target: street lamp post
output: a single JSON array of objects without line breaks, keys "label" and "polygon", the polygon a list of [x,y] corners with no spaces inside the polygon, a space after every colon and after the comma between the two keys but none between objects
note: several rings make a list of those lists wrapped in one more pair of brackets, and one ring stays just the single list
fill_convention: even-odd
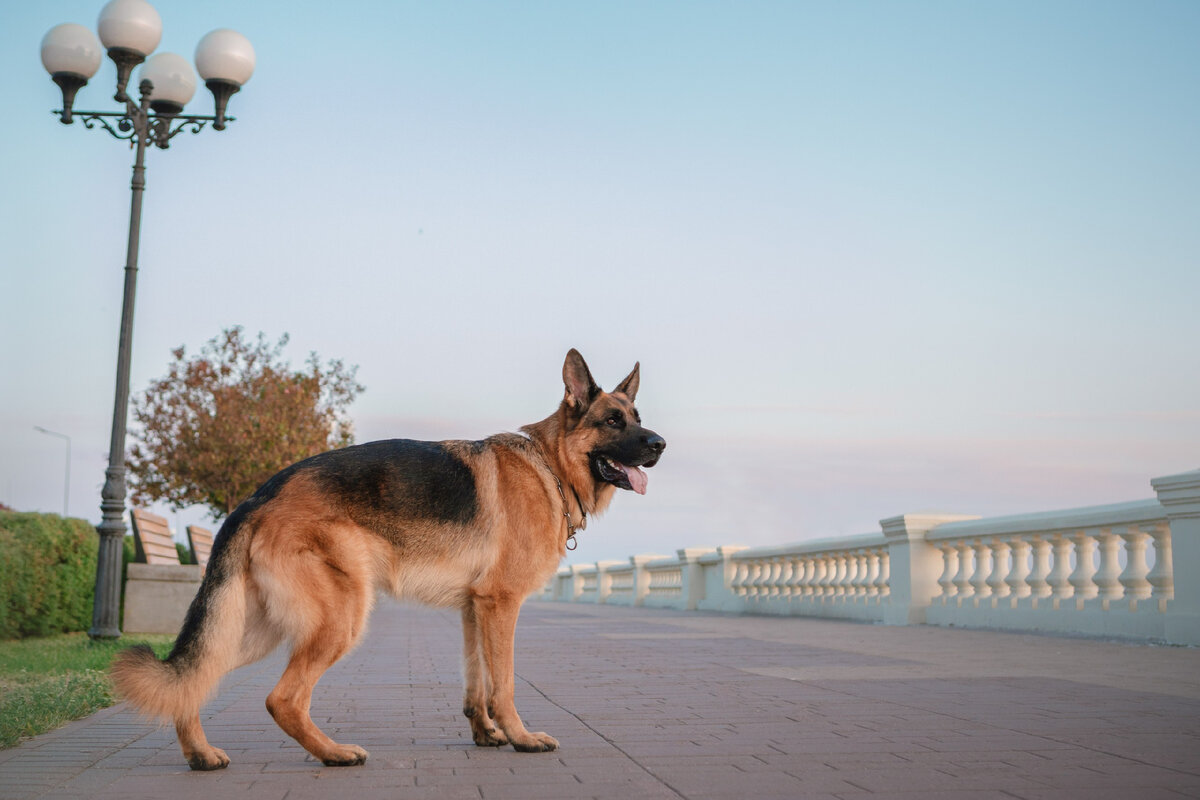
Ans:
[{"label": "street lamp post", "polygon": [[[53,27],[41,41],[42,62],[62,91],[63,109],[55,112],[63,124],[71,124],[77,115],[89,129],[99,125],[115,138],[130,142],[135,149],[132,194],[109,464],[102,493],[100,535],[91,638],[119,638],[120,582],[126,489],[126,470],[124,460],[132,330],[146,152],[148,146],[167,149],[171,139],[185,130],[197,135],[210,121],[214,129],[221,130],[234,118],[225,116],[228,101],[251,76],[256,62],[253,49],[246,37],[229,29],[214,30],[201,39],[194,54],[197,68],[214,98],[215,116],[182,115],[183,106],[193,97],[196,81],[190,65],[183,57],[170,53],[151,54],[160,42],[162,26],[159,14],[146,0],[111,0],[100,12],[98,23],[99,39],[85,26],[69,23]],[[116,101],[125,105],[124,111],[73,111],[75,95],[98,70],[101,60],[101,45],[117,67]],[[126,91],[133,68],[142,63],[138,88],[140,102],[135,103]]]},{"label": "street lamp post", "polygon": [[68,517],[71,453],[71,439],[68,435],[53,431],[40,426],[34,426],[35,430],[40,432],[66,441],[66,460],[64,486],[64,495],[63,518]]}]

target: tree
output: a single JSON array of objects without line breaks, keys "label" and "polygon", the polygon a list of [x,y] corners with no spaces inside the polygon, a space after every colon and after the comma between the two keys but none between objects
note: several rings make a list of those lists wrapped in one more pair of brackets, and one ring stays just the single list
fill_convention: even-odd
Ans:
[{"label": "tree", "polygon": [[171,352],[174,358],[165,377],[155,381],[133,405],[137,427],[127,461],[133,479],[133,502],[165,501],[176,509],[198,504],[209,506],[214,521],[226,515],[280,469],[314,454],[353,443],[353,430],[344,410],[364,388],[355,381],[357,366],[346,367],[341,360],[331,360],[323,367],[316,353],[311,354],[303,370],[294,371],[281,355],[289,336],[285,333],[273,347],[260,332],[255,343],[244,339],[241,326],[230,328],[208,342],[197,357],[188,358],[182,346]]}]

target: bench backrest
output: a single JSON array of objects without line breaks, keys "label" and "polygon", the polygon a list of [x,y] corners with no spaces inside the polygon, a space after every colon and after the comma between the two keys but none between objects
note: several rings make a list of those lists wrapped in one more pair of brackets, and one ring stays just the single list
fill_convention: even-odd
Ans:
[{"label": "bench backrest", "polygon": [[190,546],[195,563],[203,567],[207,565],[211,552],[213,541],[213,535],[211,531],[194,525],[189,525],[186,529]]},{"label": "bench backrest", "polygon": [[140,509],[133,509],[131,515],[138,560],[148,564],[180,564],[178,553],[166,518]]}]

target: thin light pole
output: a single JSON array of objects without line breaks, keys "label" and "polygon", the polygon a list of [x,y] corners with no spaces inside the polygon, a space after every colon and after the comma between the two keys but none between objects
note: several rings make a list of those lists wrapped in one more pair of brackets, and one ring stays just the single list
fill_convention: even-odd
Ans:
[{"label": "thin light pole", "polygon": [[64,488],[63,513],[64,518],[68,516],[70,477],[71,455],[71,438],[64,434],[58,432],[52,431],[40,426],[34,426],[35,430],[51,436],[64,439],[66,442],[66,458]]}]

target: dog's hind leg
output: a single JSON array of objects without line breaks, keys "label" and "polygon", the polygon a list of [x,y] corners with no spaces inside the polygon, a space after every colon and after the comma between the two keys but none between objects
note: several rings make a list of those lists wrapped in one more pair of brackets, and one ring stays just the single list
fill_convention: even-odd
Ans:
[{"label": "dog's hind leg", "polygon": [[353,643],[348,626],[344,628],[325,626],[296,647],[280,680],[267,699],[266,706],[276,723],[315,757],[328,766],[350,766],[364,763],[368,756],[367,751],[355,745],[343,745],[332,740],[314,724],[309,713],[313,688],[322,674],[350,649]]},{"label": "dog's hind leg", "polygon": [[361,747],[336,743],[313,723],[310,714],[312,692],[321,675],[351,649],[362,635],[374,596],[368,574],[343,550],[339,550],[332,539],[313,535],[307,538],[319,547],[305,551],[287,563],[286,589],[276,573],[263,581],[273,584],[265,592],[268,607],[287,609],[290,639],[295,643],[289,662],[281,678],[266,700],[267,709],[280,727],[315,757],[331,767],[364,764],[369,754]]},{"label": "dog's hind leg", "polygon": [[175,720],[175,725],[179,744],[186,760],[192,770],[207,771],[221,769],[229,765],[230,759],[224,751],[210,745],[204,733],[198,711],[187,718]]},{"label": "dog's hind leg", "polygon": [[474,742],[479,746],[502,746],[508,743],[508,738],[495,726],[489,707],[490,688],[488,674],[483,657],[478,622],[473,603],[468,600],[462,609],[464,647],[463,651],[465,688],[463,706],[463,712],[470,722]]},{"label": "dog's hind leg", "polygon": [[490,678],[490,706],[496,723],[517,750],[525,752],[543,752],[557,749],[558,741],[543,732],[532,733],[526,729],[516,709],[514,701],[514,650],[515,630],[521,599],[506,593],[492,596],[474,596],[472,600],[479,630],[483,655]]}]

